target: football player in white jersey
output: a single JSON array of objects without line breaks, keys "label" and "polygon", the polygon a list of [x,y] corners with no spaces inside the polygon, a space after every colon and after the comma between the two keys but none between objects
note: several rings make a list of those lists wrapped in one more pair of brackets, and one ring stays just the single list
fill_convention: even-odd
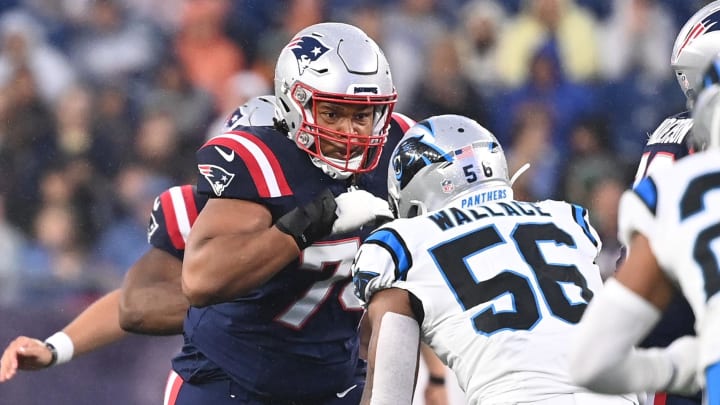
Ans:
[{"label": "football player in white jersey", "polygon": [[362,404],[409,404],[412,398],[420,341],[427,343],[454,372],[470,404],[637,404],[636,396],[609,396],[593,394],[573,383],[567,372],[569,342],[588,302],[603,285],[595,259],[602,244],[583,207],[560,201],[522,202],[514,200],[503,150],[493,134],[468,117],[442,114],[420,122],[408,131],[393,152],[388,174],[389,198],[398,218],[375,231],[366,239],[355,257],[353,272],[356,293],[366,305],[373,332],[369,350],[369,369]]},{"label": "football player in white jersey", "polygon": [[[642,390],[687,393],[705,386],[703,404],[720,405],[720,274],[717,239],[720,235],[720,120],[720,59],[716,59],[699,82],[700,91],[693,110],[694,129],[689,139],[698,152],[680,160],[671,167],[659,170],[640,182],[634,189],[624,193],[620,203],[619,226],[620,237],[629,248],[628,257],[615,276],[589,306],[581,323],[573,356],[571,373],[577,382],[599,392],[637,392]],[[665,349],[634,349],[635,345],[651,330],[672,298],[678,291],[684,295],[694,312],[696,337],[686,336],[677,339]]]},{"label": "football player in white jersey", "polygon": [[[692,109],[692,102],[697,92],[695,86],[705,67],[720,50],[720,1],[712,1],[697,11],[687,21],[677,35],[670,58],[670,62],[681,90],[687,99],[687,107]],[[666,118],[649,136],[638,166],[634,182],[635,186],[644,178],[655,171],[671,165],[675,161],[695,151],[688,140],[694,122],[688,110]],[[682,295],[676,295],[667,307],[661,319],[639,346],[646,347],[666,347],[675,339],[686,334],[693,334],[694,317],[687,301]],[[685,396],[661,393],[654,396],[653,405],[700,405],[701,399],[697,393]]]}]

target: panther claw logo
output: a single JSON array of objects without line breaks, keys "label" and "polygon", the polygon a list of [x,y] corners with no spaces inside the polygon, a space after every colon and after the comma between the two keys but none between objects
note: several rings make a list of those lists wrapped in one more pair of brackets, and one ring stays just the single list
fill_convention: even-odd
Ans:
[{"label": "panther claw logo", "polygon": [[309,36],[304,36],[294,39],[289,43],[288,47],[294,54],[297,61],[300,74],[302,75],[307,68],[314,62],[318,60],[321,56],[328,52],[331,49],[325,45],[316,38]]}]

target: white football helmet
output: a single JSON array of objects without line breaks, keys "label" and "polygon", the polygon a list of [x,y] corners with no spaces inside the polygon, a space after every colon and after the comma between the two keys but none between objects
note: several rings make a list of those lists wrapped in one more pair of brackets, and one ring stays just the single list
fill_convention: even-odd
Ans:
[{"label": "white football helmet", "polygon": [[691,105],[696,93],[694,87],[705,68],[712,58],[720,52],[720,1],[713,1],[695,13],[685,24],[678,35],[673,48],[671,59],[671,66],[675,72],[679,85]]},{"label": "white football helmet", "polygon": [[438,115],[419,122],[407,131],[393,152],[388,170],[388,189],[390,205],[397,217],[408,218],[441,208],[453,200],[470,197],[494,189],[499,190],[503,199],[512,199],[512,192],[506,159],[502,148],[494,135],[475,121],[467,117],[456,115]]},{"label": "white football helmet", "polygon": [[692,113],[693,123],[693,127],[689,141],[696,150],[704,150],[714,148],[720,148],[720,58],[715,58],[709,65],[696,85],[698,93]]},{"label": "white football helmet", "polygon": [[233,130],[239,126],[273,126],[275,114],[275,96],[258,96],[250,99],[245,103],[234,110],[228,117],[224,123],[221,133]]},{"label": "white football helmet", "polygon": [[[287,129],[289,138],[310,155],[312,162],[333,178],[346,178],[355,173],[367,172],[376,167],[385,143],[391,115],[397,96],[386,57],[376,43],[361,30],[351,25],[339,23],[320,23],[301,30],[281,52],[276,65],[275,76],[276,113],[279,124]],[[360,137],[317,125],[315,105],[319,101],[349,104],[369,104],[374,106],[373,127],[372,136]],[[320,146],[322,139],[346,143],[346,155],[344,159],[332,158],[323,155]]]}]

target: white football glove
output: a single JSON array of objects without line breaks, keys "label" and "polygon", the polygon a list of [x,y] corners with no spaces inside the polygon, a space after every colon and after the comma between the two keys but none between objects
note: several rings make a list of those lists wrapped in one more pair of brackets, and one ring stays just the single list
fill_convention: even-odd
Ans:
[{"label": "white football glove", "polygon": [[340,234],[350,232],[359,229],[364,225],[378,221],[387,221],[393,219],[393,215],[389,207],[388,202],[364,190],[353,189],[353,190],[343,193],[335,198],[337,207],[335,212],[338,218],[333,225],[331,234]]},{"label": "white football glove", "polygon": [[698,382],[697,373],[699,350],[699,342],[696,336],[684,336],[675,340],[665,349],[669,356],[673,364],[674,370],[673,376],[667,388],[668,392],[684,395],[692,395],[698,392],[701,388]]}]

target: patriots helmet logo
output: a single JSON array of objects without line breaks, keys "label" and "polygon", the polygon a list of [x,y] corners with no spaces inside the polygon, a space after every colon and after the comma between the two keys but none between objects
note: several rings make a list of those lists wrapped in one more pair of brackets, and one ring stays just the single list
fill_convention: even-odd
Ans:
[{"label": "patriots helmet logo", "polygon": [[214,192],[219,197],[229,184],[235,175],[228,172],[219,166],[207,164],[203,164],[198,166],[198,170],[210,184]]},{"label": "patriots helmet logo", "polygon": [[151,214],[148,226],[147,233],[147,240],[150,244],[153,234],[156,232],[159,227],[158,223],[155,217],[153,212]]},{"label": "patriots helmet logo", "polygon": [[292,51],[296,58],[301,76],[307,68],[314,62],[318,60],[321,56],[328,52],[331,49],[325,45],[316,38],[311,36],[304,36],[294,39],[286,46]]}]

